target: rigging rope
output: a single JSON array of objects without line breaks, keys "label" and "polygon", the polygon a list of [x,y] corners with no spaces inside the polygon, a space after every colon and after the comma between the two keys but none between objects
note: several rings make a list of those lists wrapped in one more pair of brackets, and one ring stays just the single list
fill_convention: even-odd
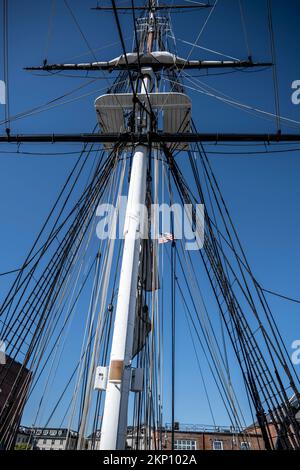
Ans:
[{"label": "rigging rope", "polygon": [[239,0],[239,4],[241,20],[243,31],[245,42],[248,54],[248,59],[251,60],[252,60],[252,55],[250,47],[249,39],[248,34],[246,23],[245,13],[244,2],[243,0]]},{"label": "rigging rope", "polygon": [[172,390],[171,397],[171,412],[172,420],[171,418],[172,426],[172,449],[174,452],[175,446],[175,382],[176,360],[176,297],[176,254],[174,236],[174,229],[172,229],[173,240],[171,247],[171,263],[170,267],[171,279],[171,339],[171,358],[172,381],[171,390]]},{"label": "rigging rope", "polygon": [[[106,90],[106,87],[89,92],[74,98],[57,104],[53,104],[67,96],[68,96],[85,87],[97,81],[97,77],[88,82],[80,85],[80,86],[75,88],[60,96],[48,101],[43,104],[36,107],[32,108],[10,117],[10,121],[14,121],[33,115],[41,113],[62,105],[74,102],[83,98],[93,95],[98,92],[102,92],[102,91]],[[0,122],[0,124],[5,124],[6,120]]]},{"label": "rigging rope", "polygon": [[[229,55],[224,53],[219,52],[215,50],[207,48],[203,46],[198,45],[197,43],[193,43],[188,41],[177,38],[177,40],[185,44],[190,45],[197,48],[210,52],[216,55],[228,58],[232,60],[239,61],[240,61],[240,59]],[[229,72],[232,73],[232,71]]]},{"label": "rigging rope", "polygon": [[282,132],[281,131],[281,123],[280,108],[279,85],[277,69],[277,64],[276,51],[274,31],[273,23],[272,4],[272,0],[267,0],[268,17],[268,21],[270,37],[271,51],[273,66],[273,85],[274,89],[275,109],[277,128],[278,133]]},{"label": "rigging rope", "polygon": [[[232,337],[232,332],[228,329],[237,358],[241,365],[245,363],[244,377],[257,410],[265,404],[273,418],[279,433],[279,424],[285,427],[286,433],[293,443],[292,445],[297,447],[297,432],[298,426],[293,416],[289,410],[290,405],[286,397],[286,390],[281,381],[272,353],[272,350],[290,381],[290,386],[294,387],[291,375],[288,374],[288,367],[284,358],[284,354],[280,346],[272,323],[274,320],[264,308],[264,311],[276,343],[276,348],[259,319],[251,297],[249,305],[260,325],[258,330],[253,332],[249,323],[233,291],[226,280],[226,276],[223,270],[219,254],[211,243],[217,242],[213,237],[210,243],[207,236],[204,246],[205,251],[217,279],[228,308],[229,313],[235,324],[235,330],[238,335],[238,344]],[[176,183],[185,203],[190,203],[188,186],[183,180],[175,161],[171,159],[170,163]],[[265,357],[260,349],[255,335],[260,329],[271,363],[267,363]],[[290,424],[295,431],[296,435],[290,431],[283,413],[287,413],[290,417]],[[265,419],[264,415],[259,415],[262,432],[266,431]],[[292,443],[285,437],[285,444],[288,448]],[[222,312],[227,330],[228,326],[224,312]],[[267,437],[265,441],[266,445],[270,445],[271,441]],[[209,237],[213,236],[212,231],[206,231]],[[165,153],[168,159],[172,158],[165,149]],[[275,375],[271,371],[270,367],[274,367]],[[203,254],[200,249],[200,254],[203,259]],[[216,289],[212,282],[212,289]],[[219,294],[215,293],[217,300]],[[258,398],[261,393],[262,398]],[[212,256],[216,257],[214,261]]]},{"label": "rigging rope", "polygon": [[262,291],[263,291],[277,297],[290,301],[295,303],[300,304],[300,300],[298,299],[292,298],[285,295],[281,294],[277,292],[272,291],[261,287]]},{"label": "rigging rope", "polygon": [[44,59],[44,64],[46,64],[48,60],[48,56],[52,34],[53,28],[53,22],[55,15],[56,4],[56,0],[52,0],[51,5],[51,7],[49,17],[48,28],[46,41]]},{"label": "rigging rope", "polygon": [[[265,119],[277,119],[277,115],[273,113],[265,111],[259,108],[248,105],[238,101],[230,97],[228,99],[204,89],[203,90],[203,86],[213,89],[213,87],[209,87],[208,85],[201,82],[202,86],[197,85],[193,79],[189,75],[185,73],[185,78],[190,82],[194,83],[194,87],[185,84],[185,88],[191,89],[207,96],[212,97],[229,105],[240,108],[246,112],[252,112],[259,113]],[[281,116],[280,117],[281,121],[285,121],[285,123],[289,123],[289,127],[299,128],[300,124],[300,121],[295,120]],[[166,80],[174,84],[180,84],[178,81],[172,80],[164,76],[162,80]],[[229,96],[222,93],[220,92],[223,96]],[[200,82],[199,80],[196,81]]]},{"label": "rigging rope", "polygon": [[9,28],[8,5],[8,0],[3,0],[3,50],[4,72],[5,94],[5,119],[4,123],[6,124],[6,131],[8,135],[10,132],[10,115],[9,92]]},{"label": "rigging rope", "polygon": [[[218,3],[218,0],[215,0],[215,1],[212,8],[209,13],[202,27],[199,32],[195,41],[187,57],[186,62],[187,63],[192,54],[195,47],[198,43],[210,19],[215,11],[216,8]],[[181,68],[182,72],[184,69],[184,65],[182,69]],[[179,74],[180,76],[180,71]]]},{"label": "rigging rope", "polygon": [[94,51],[90,45],[88,40],[81,27],[74,13],[67,0],[64,0],[64,3],[66,7],[71,15],[76,26],[77,27],[80,34],[88,48],[92,56],[96,62],[98,61],[96,56],[95,55]]},{"label": "rigging rope", "polygon": [[[41,323],[41,318],[39,321],[39,325],[37,326],[41,327],[35,332],[32,340],[31,341],[31,350],[37,346],[40,340],[39,338],[41,338],[41,334],[45,325],[46,325],[47,319],[49,317],[50,311],[48,311],[44,320]],[[89,224],[87,224],[82,233],[83,237]],[[50,332],[48,333],[44,331],[44,337],[46,333],[46,335],[49,339],[50,335]],[[27,365],[26,360],[25,360],[22,367]],[[74,255],[76,254],[75,252],[73,256],[72,254],[72,258],[74,259]],[[78,248],[80,245],[80,240],[78,245],[77,243]],[[28,352],[27,354],[27,362],[28,360]],[[101,181],[99,187],[101,188]],[[103,187],[103,181],[102,183],[102,189]],[[64,282],[64,279],[61,280]],[[55,296],[57,299],[57,295]],[[53,299],[55,302],[55,298]],[[52,303],[53,307],[54,303]],[[77,247],[76,250],[77,252]]]}]

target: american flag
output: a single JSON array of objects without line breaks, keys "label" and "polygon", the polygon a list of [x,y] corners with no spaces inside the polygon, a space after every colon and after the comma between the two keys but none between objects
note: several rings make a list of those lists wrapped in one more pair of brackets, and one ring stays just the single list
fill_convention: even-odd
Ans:
[{"label": "american flag", "polygon": [[164,244],[175,240],[174,235],[173,235],[170,233],[164,233],[164,235],[163,233],[159,239],[158,238],[158,243],[160,244]]}]

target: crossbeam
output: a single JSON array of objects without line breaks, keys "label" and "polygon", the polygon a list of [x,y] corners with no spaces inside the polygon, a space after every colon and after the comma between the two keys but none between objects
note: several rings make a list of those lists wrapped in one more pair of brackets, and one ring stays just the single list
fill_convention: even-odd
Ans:
[{"label": "crossbeam", "polygon": [[[175,62],[166,63],[157,61],[146,61],[141,55],[141,62],[144,67],[151,67],[155,72],[164,69],[174,69],[179,70],[184,69],[188,70],[197,69],[240,68],[269,67],[273,65],[271,62],[254,62],[250,60],[236,61],[230,60],[224,61],[190,60],[186,61],[182,60],[181,63]],[[123,61],[117,61],[83,63],[73,64],[47,64],[40,66],[33,66],[25,67],[24,70],[33,71],[95,71],[102,70],[106,71],[121,70],[126,70],[139,71],[139,65],[138,61],[127,64]]]},{"label": "crossbeam", "polygon": [[[204,8],[212,8],[211,4],[196,4],[194,5],[159,5],[155,6],[155,11],[168,10],[188,10]],[[96,7],[92,7],[91,10],[108,11],[114,11],[114,8],[109,6],[98,6]],[[132,7],[130,6],[125,6],[123,7],[116,7],[115,10],[120,11],[132,11]],[[149,11],[149,7],[141,6],[136,6],[135,5],[134,10],[141,11]]]},{"label": "crossbeam", "polygon": [[293,142],[300,142],[300,134],[283,134],[279,133],[271,134],[259,133],[255,134],[245,133],[176,133],[172,134],[160,132],[151,132],[146,134],[127,133],[115,134],[100,133],[98,134],[85,133],[75,134],[22,134],[0,135],[0,143],[85,143],[147,143],[151,142],[156,143],[182,143],[205,142],[213,142],[217,143],[228,142],[260,142],[264,143]]}]

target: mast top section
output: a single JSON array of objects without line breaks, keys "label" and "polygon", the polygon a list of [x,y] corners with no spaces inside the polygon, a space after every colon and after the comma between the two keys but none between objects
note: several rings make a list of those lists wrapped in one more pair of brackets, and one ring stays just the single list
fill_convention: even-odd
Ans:
[{"label": "mast top section", "polygon": [[244,60],[193,60],[182,58],[173,53],[163,50],[153,50],[155,41],[159,43],[164,35],[170,32],[169,20],[167,16],[156,16],[157,11],[184,8],[205,8],[213,6],[209,3],[205,3],[188,5],[182,5],[164,4],[160,6],[156,0],[150,0],[148,6],[127,6],[117,7],[114,1],[113,6],[99,6],[92,8],[98,10],[103,10],[114,11],[115,15],[117,10],[143,10],[149,14],[135,19],[136,25],[136,31],[140,36],[137,46],[138,51],[126,53],[124,47],[123,54],[109,61],[97,61],[85,63],[69,64],[49,64],[45,60],[42,66],[35,66],[25,67],[25,70],[38,71],[64,71],[62,70],[73,71],[77,70],[86,71],[109,71],[107,72],[127,70],[139,72],[140,66],[152,68],[154,73],[164,70],[170,70],[179,71],[183,69],[247,68],[258,67],[268,67],[274,65],[270,62],[254,62],[251,57]]}]

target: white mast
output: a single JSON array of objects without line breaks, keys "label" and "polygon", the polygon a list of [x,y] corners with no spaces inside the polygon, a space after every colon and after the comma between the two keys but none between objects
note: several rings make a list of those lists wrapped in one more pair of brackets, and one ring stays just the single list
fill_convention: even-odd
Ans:
[{"label": "white mast", "polygon": [[[145,205],[148,156],[149,146],[137,144],[135,150],[132,162],[132,166],[125,223],[124,238],[124,247],[119,286],[115,320],[110,359],[108,382],[106,392],[100,444],[100,450],[106,450],[125,449],[126,444],[127,426],[128,404],[131,380],[131,367],[136,305],[138,274],[142,225],[141,205]],[[154,38],[154,13],[156,1],[153,1],[151,10],[149,14],[149,25],[147,40],[147,52],[151,52]],[[151,69],[142,70],[143,77],[140,95],[145,95],[150,92],[151,78]],[[148,132],[150,123],[149,116],[141,108],[137,110],[136,120],[141,122],[141,114],[143,114],[144,120],[142,131]],[[143,102],[147,105],[147,99]]]}]

